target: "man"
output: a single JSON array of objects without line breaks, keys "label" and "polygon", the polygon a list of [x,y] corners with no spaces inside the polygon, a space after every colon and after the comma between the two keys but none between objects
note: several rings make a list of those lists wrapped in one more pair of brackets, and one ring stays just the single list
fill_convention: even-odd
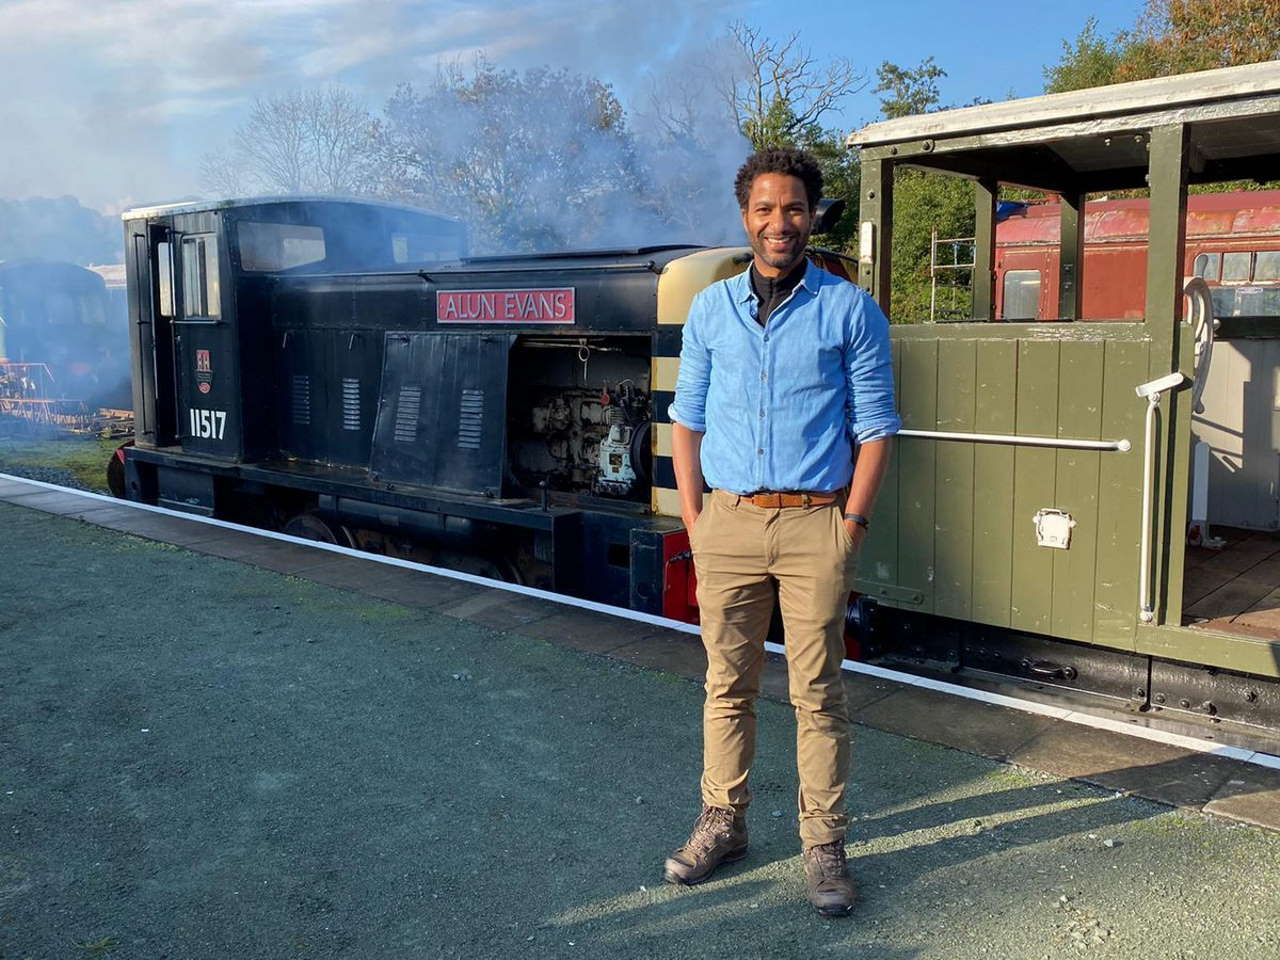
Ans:
[{"label": "man", "polygon": [[[845,862],[845,792],[849,758],[848,723],[841,669],[845,612],[858,550],[900,421],[895,412],[887,319],[863,290],[810,264],[804,255],[822,186],[821,173],[810,155],[776,148],[755,154],[741,167],[734,185],[754,259],[747,272],[704,289],[693,302],[685,325],[675,399],[670,408],[674,467],[696,568],[702,635],[708,659],[704,713],[703,809],[688,841],[665,862],[667,882],[693,884],[707,879],[720,863],[741,859],[747,852],[748,777],[755,748],[755,703],[775,590],[784,620],[790,696],[796,712],[799,821],[809,901],[825,916],[849,914],[856,894]],[[704,501],[704,478],[713,491]]]}]

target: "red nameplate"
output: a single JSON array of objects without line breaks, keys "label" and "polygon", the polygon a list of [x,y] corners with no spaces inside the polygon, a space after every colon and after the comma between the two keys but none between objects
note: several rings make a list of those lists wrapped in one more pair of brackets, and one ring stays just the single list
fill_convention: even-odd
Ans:
[{"label": "red nameplate", "polygon": [[575,320],[575,288],[475,290],[437,291],[437,319],[439,323],[458,323],[573,324]]}]

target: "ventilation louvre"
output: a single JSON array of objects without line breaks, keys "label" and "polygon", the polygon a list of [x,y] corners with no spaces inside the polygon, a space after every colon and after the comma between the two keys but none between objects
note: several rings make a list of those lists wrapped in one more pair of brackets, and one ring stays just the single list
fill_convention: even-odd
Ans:
[{"label": "ventilation louvre", "polygon": [[357,431],[361,430],[360,405],[360,380],[355,378],[342,378],[342,430]]},{"label": "ventilation louvre", "polygon": [[464,449],[479,450],[481,446],[483,419],[484,390],[463,389],[461,393],[458,438],[457,447]]},{"label": "ventilation louvre", "polygon": [[311,422],[311,400],[310,377],[306,375],[293,375],[291,382],[291,409],[292,421],[295,425],[309,426]]},{"label": "ventilation louvre", "polygon": [[411,443],[417,439],[419,416],[421,401],[421,388],[417,386],[403,386],[400,391],[397,403],[396,416],[394,428],[394,438],[396,442]]}]

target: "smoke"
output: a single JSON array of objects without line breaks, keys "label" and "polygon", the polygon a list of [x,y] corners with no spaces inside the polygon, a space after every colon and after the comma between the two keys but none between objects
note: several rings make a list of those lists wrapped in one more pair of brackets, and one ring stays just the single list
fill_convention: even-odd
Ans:
[{"label": "smoke", "polygon": [[43,371],[33,372],[32,383],[0,382],[0,396],[57,397],[81,400],[90,405],[123,408],[130,406],[127,321],[122,272],[106,266],[110,286],[99,273],[83,268],[87,265],[118,264],[123,258],[120,220],[88,209],[70,197],[0,201],[0,347],[0,355],[15,363],[48,363],[52,381],[45,379]]},{"label": "smoke", "polygon": [[[120,297],[69,266],[121,262],[119,211],[140,204],[237,193],[312,191],[386,196],[457,217],[468,225],[475,252],[525,251],[685,242],[737,242],[741,235],[731,189],[734,171],[749,151],[706,78],[714,73],[714,38],[739,7],[724,0],[663,0],[643,6],[618,0],[541,0],[514,7],[499,0],[394,0],[372,5],[354,0],[289,0],[229,4],[206,0],[156,4],[146,0],[13,0],[0,4],[0,84],[20,94],[0,98],[0,125],[14,149],[0,151],[0,266],[8,267],[0,297],[10,358],[56,362],[59,394],[104,399],[128,349]],[[345,90],[346,118],[359,129],[347,142],[359,163],[358,177],[320,162],[323,179],[278,187],[242,164],[235,135],[261,101]],[[216,190],[201,183],[211,156],[225,178]],[[67,269],[23,270],[16,267],[33,259],[61,262]],[[26,287],[35,275],[42,286],[43,306]]]},{"label": "smoke", "polygon": [[19,379],[0,377],[0,395],[7,398],[80,400],[90,409],[100,407],[125,408],[130,407],[128,327],[124,291],[114,273],[110,289],[101,274],[66,262],[45,260],[16,260],[0,263],[0,354],[13,364],[47,364],[46,369],[14,371]]},{"label": "smoke", "polygon": [[677,242],[719,243],[730,239],[738,230],[731,188],[733,174],[750,147],[731,125],[693,114],[692,102],[661,103],[637,130],[610,87],[593,78],[540,68],[519,72],[500,69],[480,58],[469,72],[457,67],[440,71],[425,91],[403,85],[388,102],[380,132],[383,178],[375,192],[458,217],[468,224],[479,252],[525,252]]}]

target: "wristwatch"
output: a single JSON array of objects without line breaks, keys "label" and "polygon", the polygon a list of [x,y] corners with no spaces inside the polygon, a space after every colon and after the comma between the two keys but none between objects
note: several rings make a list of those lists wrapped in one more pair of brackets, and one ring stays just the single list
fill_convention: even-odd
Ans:
[{"label": "wristwatch", "polygon": [[869,520],[865,517],[859,514],[851,512],[847,512],[843,515],[845,520],[851,521],[860,526],[865,530],[869,529]]}]

